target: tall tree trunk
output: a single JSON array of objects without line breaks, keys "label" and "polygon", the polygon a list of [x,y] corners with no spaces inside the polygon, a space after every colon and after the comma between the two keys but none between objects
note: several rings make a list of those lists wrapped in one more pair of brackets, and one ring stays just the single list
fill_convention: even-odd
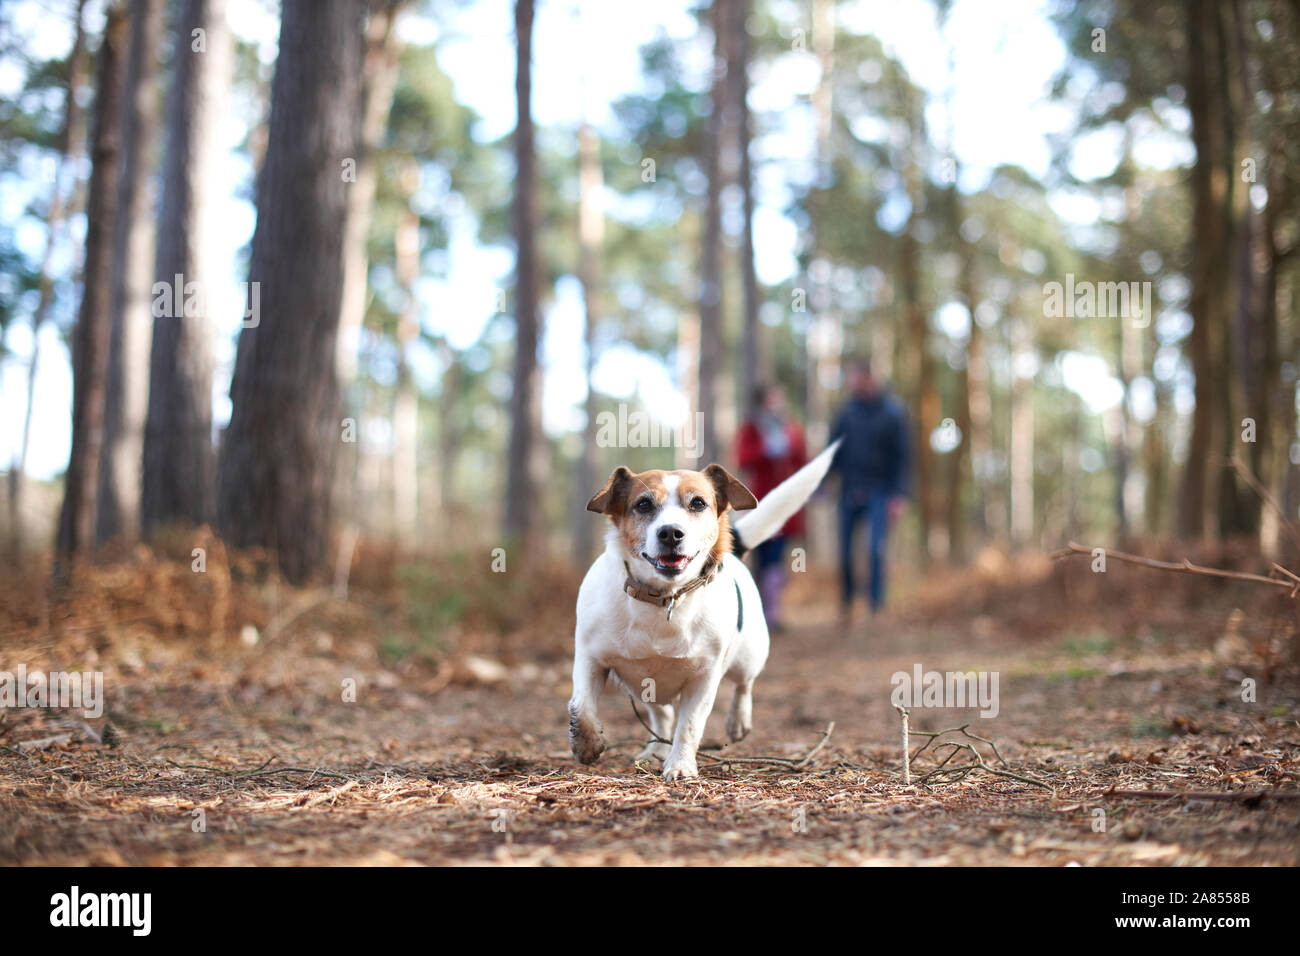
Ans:
[{"label": "tall tree trunk", "polygon": [[366,46],[360,143],[355,158],[355,182],[350,183],[348,193],[349,209],[345,247],[344,284],[338,339],[337,365],[340,384],[347,405],[346,393],[356,374],[358,340],[366,309],[368,282],[368,264],[367,241],[378,177],[374,155],[383,145],[397,77],[401,45],[394,28],[398,13],[410,0],[369,0],[369,16],[366,28]]},{"label": "tall tree trunk", "polygon": [[[699,398],[700,368],[700,336],[701,330],[699,312],[689,310],[680,315],[677,327],[676,354],[676,375],[681,388],[686,393],[688,414],[693,416],[688,424],[697,443],[703,438],[695,429],[701,418],[697,411],[702,409]],[[675,467],[685,469],[698,469],[709,463],[704,459],[702,449],[698,459],[688,457],[687,443],[683,442],[677,447],[674,455]]]},{"label": "tall tree trunk", "polygon": [[[171,86],[166,105],[167,131],[155,269],[156,289],[170,289],[173,299],[171,312],[155,307],[142,479],[141,522],[145,533],[173,521],[200,524],[213,521],[215,511],[215,459],[212,440],[213,319],[216,294],[226,289],[213,254],[212,233],[218,219],[210,190],[220,158],[219,127],[231,70],[232,41],[226,26],[226,0],[184,0],[176,9]],[[186,302],[186,287],[191,285],[200,294]]]},{"label": "tall tree trunk", "polygon": [[704,172],[707,180],[707,187],[699,298],[700,328],[698,375],[698,411],[702,413],[701,462],[713,462],[719,459],[726,444],[720,435],[719,384],[724,346],[722,300],[722,252],[721,195],[723,187],[722,158],[728,85],[726,75],[729,32],[732,28],[734,0],[714,0],[712,13],[714,40],[711,107],[705,140]]},{"label": "tall tree trunk", "polygon": [[1220,61],[1217,38],[1215,4],[1207,0],[1191,0],[1188,21],[1188,103],[1192,119],[1192,137],[1197,156],[1191,175],[1193,206],[1193,258],[1189,309],[1193,323],[1187,344],[1195,379],[1192,427],[1180,496],[1179,530],[1183,536],[1211,540],[1218,535],[1218,492],[1221,402],[1219,389],[1222,384],[1218,369],[1224,343],[1224,213],[1228,182],[1221,159],[1225,152],[1222,111],[1216,74]]},{"label": "tall tree trunk", "polygon": [[462,440],[462,430],[457,419],[458,402],[463,389],[461,381],[462,374],[457,354],[444,337],[439,343],[438,348],[445,369],[441,383],[438,447],[440,503],[441,508],[439,518],[444,526],[457,535],[461,517],[456,484],[456,468]]},{"label": "tall tree trunk", "polygon": [[950,560],[960,562],[966,557],[967,547],[966,511],[963,504],[964,489],[972,470],[971,454],[973,425],[971,367],[973,352],[983,344],[975,345],[982,332],[975,320],[975,313],[978,303],[978,283],[975,271],[975,251],[973,245],[962,238],[960,232],[963,206],[955,171],[950,198],[951,224],[952,234],[959,245],[960,293],[969,315],[970,325],[964,365],[957,373],[954,422],[960,441],[948,454],[946,484],[948,555]]},{"label": "tall tree trunk", "polygon": [[[394,28],[399,13],[410,0],[368,0],[369,15],[366,27],[366,45],[361,114],[361,137],[355,158],[355,181],[348,185],[348,216],[345,239],[344,280],[336,358],[344,417],[359,420],[361,400],[355,386],[360,336],[368,301],[369,273],[368,238],[378,179],[376,152],[383,147],[399,68],[401,42]],[[358,493],[361,442],[343,443],[339,451],[334,484],[334,510],[349,527],[358,528],[361,523],[360,509],[366,497]]]},{"label": "tall tree trunk", "polygon": [[272,548],[286,577],[295,584],[319,575],[330,563],[332,465],[340,440],[339,399],[335,355],[342,291],[349,184],[341,174],[343,159],[355,156],[359,137],[366,0],[284,0],[267,151],[258,194],[258,213],[250,267],[250,283],[261,285],[260,323],[243,328],[231,390],[233,413],[220,454],[218,492],[220,525],[231,546]]},{"label": "tall tree trunk", "polygon": [[78,212],[80,194],[75,168],[84,147],[84,128],[76,95],[86,80],[87,62],[83,17],[86,0],[78,0],[75,16],[73,45],[68,58],[68,82],[59,150],[47,213],[47,234],[38,279],[38,302],[32,317],[32,352],[28,363],[25,402],[19,449],[8,475],[8,503],[12,553],[16,559],[24,549],[23,520],[24,488],[37,374],[39,369],[40,335],[54,298],[53,260],[55,252],[66,231],[67,222]]},{"label": "tall tree trunk", "polygon": [[73,338],[73,374],[74,380],[72,442],[57,533],[55,574],[60,578],[76,561],[89,556],[93,543],[103,431],[106,368],[109,337],[113,227],[116,214],[123,56],[127,24],[121,7],[113,6],[108,9],[104,35],[98,54],[94,126],[91,144],[92,168],[87,207],[86,244],[82,299]]},{"label": "tall tree trunk", "polygon": [[106,381],[103,460],[100,472],[97,538],[101,543],[117,536],[130,543],[139,538],[143,447],[148,405],[155,244],[155,197],[151,172],[156,161],[159,121],[157,48],[162,29],[163,7],[161,0],[131,0],[127,7],[130,23],[130,45],[126,68],[121,122],[122,154],[118,188],[118,212],[114,235],[110,341]]},{"label": "tall tree trunk", "polygon": [[[930,444],[930,430],[938,424],[939,401],[933,375],[933,362],[929,354],[929,339],[927,317],[921,300],[920,275],[920,244],[915,235],[923,194],[919,156],[910,156],[905,174],[913,209],[901,238],[900,279],[909,357],[909,370],[913,395],[912,434],[914,487],[919,523],[919,546],[922,563],[928,563],[931,556],[931,533],[934,526],[934,496],[933,492],[934,454]],[[913,149],[920,147],[914,129]]]},{"label": "tall tree trunk", "polygon": [[735,6],[730,59],[727,78],[731,88],[730,101],[736,117],[737,177],[742,193],[744,223],[740,255],[743,291],[743,315],[740,356],[740,396],[742,410],[749,407],[755,385],[766,378],[767,353],[763,346],[761,326],[759,320],[760,296],[756,272],[754,237],[755,198],[751,157],[751,116],[747,100],[748,88],[748,67],[751,43],[746,26],[751,6],[750,0],[733,0]]},{"label": "tall tree trunk", "polygon": [[[414,549],[420,537],[418,499],[419,400],[412,374],[410,354],[420,329],[416,282],[419,276],[420,246],[419,218],[409,207],[402,209],[396,233],[396,277],[404,295],[404,306],[398,319],[396,342],[398,353],[397,381],[392,420],[394,437],[392,488],[395,541],[408,552]],[[418,182],[418,173],[413,164],[405,173],[410,189],[409,200]]]},{"label": "tall tree trunk", "polygon": [[[1142,507],[1141,483],[1143,475],[1138,468],[1140,431],[1132,413],[1132,385],[1141,373],[1143,345],[1142,322],[1154,323],[1154,314],[1135,315],[1117,317],[1116,337],[1118,377],[1122,387],[1122,398],[1116,410],[1117,420],[1115,447],[1116,469],[1115,503],[1119,546],[1124,547],[1135,532]],[[1126,136],[1121,166],[1127,178],[1123,192],[1126,222],[1135,229],[1140,213],[1141,194],[1135,181],[1138,171],[1131,157],[1131,140]],[[1122,240],[1121,261],[1131,263],[1137,261],[1137,251],[1132,248],[1127,229]]]},{"label": "tall tree trunk", "polygon": [[896,107],[908,126],[905,154],[898,159],[910,206],[910,213],[900,238],[899,281],[904,328],[906,337],[906,368],[912,397],[911,440],[913,451],[914,490],[919,524],[919,552],[923,566],[929,562],[932,548],[931,533],[934,527],[934,452],[930,445],[930,432],[939,422],[939,396],[934,384],[933,363],[929,353],[929,329],[921,289],[921,244],[915,235],[924,203],[925,180],[923,172],[926,137],[922,103],[914,102],[909,89],[899,80],[894,91]]},{"label": "tall tree trunk", "polygon": [[603,183],[599,139],[591,124],[584,122],[580,127],[578,136],[579,190],[578,240],[579,244],[579,277],[583,287],[585,319],[585,362],[587,435],[581,446],[576,482],[578,490],[572,519],[574,559],[580,565],[588,564],[593,555],[596,525],[586,511],[583,501],[588,489],[595,491],[600,479],[596,473],[594,433],[598,405],[592,377],[596,360],[596,326],[601,314],[601,268],[604,252],[604,218],[600,200]]},{"label": "tall tree trunk", "polygon": [[[1290,446],[1294,439],[1295,386],[1283,381],[1281,370],[1278,275],[1281,259],[1277,238],[1279,212],[1286,209],[1289,197],[1284,135],[1274,131],[1270,139],[1268,195],[1259,232],[1259,253],[1260,273],[1257,278],[1260,344],[1257,356],[1262,395],[1258,450],[1253,448],[1253,467],[1259,483],[1272,494],[1275,502],[1283,501]],[[1282,516],[1266,505],[1260,513],[1259,541],[1261,552],[1274,560],[1281,556]]]},{"label": "tall tree trunk", "polygon": [[507,464],[507,495],[504,531],[508,539],[532,549],[537,543],[537,483],[534,471],[535,446],[542,440],[537,427],[540,380],[537,351],[540,338],[539,278],[536,244],[537,223],[536,166],[533,119],[531,113],[531,58],[534,0],[515,0],[517,58],[516,93],[517,118],[514,145],[516,163],[513,214],[516,245],[516,346],[511,404],[511,428]]},{"label": "tall tree trunk", "polygon": [[1010,332],[1013,374],[1010,428],[1010,481],[1011,541],[1015,547],[1024,547],[1032,542],[1034,528],[1034,439],[1033,378],[1016,373],[1020,357],[1030,350],[1030,334],[1025,318],[1014,318]]},{"label": "tall tree trunk", "polygon": [[980,531],[986,537],[1005,528],[1008,509],[1002,494],[1001,485],[994,472],[993,417],[990,376],[985,345],[984,330],[972,314],[970,338],[967,347],[967,369],[966,376],[969,392],[971,471],[973,480],[983,504],[977,512]]},{"label": "tall tree trunk", "polygon": [[[819,449],[827,440],[831,412],[829,392],[825,380],[840,366],[842,355],[828,355],[827,345],[837,339],[829,326],[839,326],[838,319],[830,314],[830,291],[820,284],[810,292],[814,312],[808,317],[805,335],[807,430],[810,447]],[[821,73],[818,85],[811,96],[815,121],[818,183],[823,189],[833,185],[833,95],[834,47],[836,28],[836,0],[813,0],[812,45]],[[819,529],[815,510],[809,528],[809,545],[811,550],[818,538],[828,541],[831,529],[826,521]],[[820,251],[814,234],[814,256]],[[810,274],[809,284],[816,282]],[[842,328],[839,337],[842,346]]]}]

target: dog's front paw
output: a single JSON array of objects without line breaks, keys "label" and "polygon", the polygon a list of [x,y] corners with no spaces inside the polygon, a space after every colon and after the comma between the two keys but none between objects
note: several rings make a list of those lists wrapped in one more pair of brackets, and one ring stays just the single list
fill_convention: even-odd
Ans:
[{"label": "dog's front paw", "polygon": [[689,760],[682,759],[675,761],[666,761],[662,773],[662,778],[666,781],[692,779],[698,777],[698,771],[696,762],[693,758]]},{"label": "dog's front paw", "polygon": [[584,720],[578,714],[571,714],[569,734],[571,751],[576,759],[583,764],[593,764],[602,754],[606,746],[606,742],[599,726]]}]

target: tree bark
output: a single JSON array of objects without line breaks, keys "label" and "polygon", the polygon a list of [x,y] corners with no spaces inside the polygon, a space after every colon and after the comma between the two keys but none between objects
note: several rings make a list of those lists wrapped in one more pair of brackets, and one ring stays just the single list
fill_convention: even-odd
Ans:
[{"label": "tree bark", "polygon": [[[419,398],[412,375],[410,353],[420,329],[416,284],[419,275],[420,249],[419,217],[409,206],[401,211],[395,240],[396,250],[396,277],[404,295],[404,305],[397,322],[396,344],[398,353],[397,381],[392,418],[394,442],[392,469],[392,493],[395,541],[407,552],[413,551],[420,539],[418,498],[419,478]],[[413,161],[404,174],[408,203],[418,183],[418,172]]]},{"label": "tree bark", "polygon": [[731,103],[736,115],[738,166],[737,176],[742,193],[744,223],[740,256],[743,288],[743,318],[741,334],[740,396],[742,409],[749,409],[755,385],[766,378],[766,351],[763,346],[761,325],[759,321],[760,295],[756,273],[754,238],[754,221],[755,201],[751,155],[751,116],[747,101],[748,85],[748,66],[751,46],[746,24],[750,11],[750,0],[734,0],[736,5],[728,80],[731,85]]},{"label": "tree bark", "polygon": [[585,319],[586,439],[582,442],[576,477],[577,491],[572,517],[574,560],[584,566],[593,558],[596,527],[585,507],[584,496],[598,487],[599,477],[596,473],[594,434],[597,405],[593,376],[596,359],[596,327],[601,315],[601,291],[604,236],[604,219],[601,201],[603,182],[599,139],[593,127],[584,121],[579,130],[578,142],[579,150],[579,277],[583,287]]},{"label": "tree bark", "polygon": [[507,538],[526,547],[534,547],[539,508],[534,464],[535,446],[541,439],[537,425],[540,381],[537,353],[540,338],[539,281],[536,245],[537,219],[536,194],[536,165],[533,122],[531,114],[531,58],[534,0],[516,0],[515,10],[517,55],[516,95],[517,123],[514,138],[516,165],[513,215],[516,246],[516,346],[511,404],[511,427],[507,466],[507,495],[504,532]]},{"label": "tree bark", "polygon": [[230,546],[271,548],[287,580],[296,584],[316,577],[330,566],[332,464],[341,438],[336,347],[342,292],[349,182],[344,181],[345,160],[355,156],[359,138],[366,0],[284,0],[267,151],[258,193],[258,216],[252,251],[249,282],[260,287],[260,321],[242,330],[231,391],[233,414],[221,451],[218,478],[219,522]]},{"label": "tree bark", "polygon": [[156,161],[159,121],[157,48],[162,29],[162,0],[131,0],[127,7],[130,23],[130,44],[126,67],[121,123],[122,153],[118,189],[118,213],[114,235],[110,341],[106,381],[103,462],[100,472],[97,537],[100,543],[116,537],[131,543],[139,538],[143,448],[148,402],[152,324],[151,310],[155,247],[154,190],[150,173]]},{"label": "tree bark", "polygon": [[1010,425],[1010,527],[1012,544],[1017,548],[1031,544],[1034,530],[1034,439],[1033,378],[1015,372],[1019,357],[1029,352],[1031,345],[1030,333],[1025,318],[1011,319],[1010,339],[1013,374]]},{"label": "tree bark", "polygon": [[919,112],[920,106],[909,101],[907,92],[900,82],[898,93],[898,106],[909,127],[908,151],[902,173],[912,209],[900,240],[900,287],[909,358],[908,369],[913,398],[912,437],[914,480],[913,484],[919,524],[919,552],[923,566],[931,559],[931,533],[934,526],[934,453],[930,443],[930,430],[939,423],[939,396],[934,384],[933,363],[929,353],[929,329],[921,291],[920,243],[915,234],[924,202],[923,151],[925,142],[923,119]]},{"label": "tree bark", "polygon": [[946,490],[948,547],[948,557],[952,562],[965,560],[968,545],[966,513],[963,500],[965,487],[973,470],[971,451],[973,440],[973,390],[971,381],[973,356],[982,350],[982,330],[974,320],[978,301],[978,281],[975,271],[975,248],[961,237],[962,203],[955,172],[950,196],[952,219],[950,224],[955,241],[959,244],[960,270],[960,293],[969,315],[970,329],[967,341],[965,361],[957,376],[954,423],[960,436],[958,445],[948,453]]},{"label": "tree bark", "polygon": [[[176,13],[171,85],[166,106],[167,133],[155,268],[156,288],[170,289],[173,300],[170,312],[154,307],[148,406],[144,442],[141,517],[144,532],[175,521],[199,525],[213,520],[215,511],[215,459],[212,441],[213,314],[215,293],[225,290],[213,257],[212,232],[216,218],[210,190],[219,156],[218,130],[231,68],[231,39],[225,24],[226,0],[183,0]],[[186,286],[200,293],[187,304]],[[194,35],[202,30],[202,47]]]},{"label": "tree bark", "polygon": [[733,0],[714,0],[712,13],[714,40],[711,107],[705,139],[704,171],[707,181],[707,187],[699,296],[700,329],[697,397],[701,414],[701,463],[718,461],[725,444],[720,436],[719,385],[723,349],[721,196],[723,185],[721,156],[723,145],[728,86],[726,78],[727,64],[727,36],[732,27]]},{"label": "tree bark", "polygon": [[367,239],[378,178],[374,155],[383,145],[397,77],[401,43],[394,29],[398,13],[410,0],[369,0],[370,11],[366,29],[366,46],[360,145],[356,158],[356,178],[348,190],[349,210],[345,248],[344,285],[338,339],[337,363],[340,386],[345,395],[356,374],[358,339],[365,315],[368,284],[368,264]]},{"label": "tree bark", "polygon": [[1188,339],[1188,351],[1195,378],[1192,427],[1180,496],[1179,528],[1182,535],[1207,540],[1218,536],[1218,450],[1221,446],[1219,412],[1221,408],[1219,367],[1224,343],[1224,297],[1223,268],[1225,232],[1224,213],[1227,185],[1222,159],[1225,151],[1222,111],[1216,74],[1221,59],[1218,49],[1215,5],[1207,0],[1191,0],[1188,21],[1188,104],[1192,119],[1192,137],[1197,155],[1191,174],[1194,238],[1189,309],[1193,323]]},{"label": "tree bark", "polygon": [[62,578],[78,560],[88,557],[93,546],[103,431],[105,388],[111,300],[112,227],[116,216],[122,74],[122,62],[127,26],[121,7],[113,6],[107,13],[104,36],[98,54],[94,126],[91,144],[92,169],[87,206],[86,245],[82,299],[73,338],[73,376],[74,380],[72,442],[56,541],[55,578]]}]

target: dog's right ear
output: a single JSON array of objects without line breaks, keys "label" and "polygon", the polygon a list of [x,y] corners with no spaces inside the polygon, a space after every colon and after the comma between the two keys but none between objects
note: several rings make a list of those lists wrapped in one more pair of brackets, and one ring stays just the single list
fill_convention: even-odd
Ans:
[{"label": "dog's right ear", "polygon": [[618,515],[624,512],[629,489],[632,483],[632,473],[623,465],[615,469],[602,489],[591,498],[586,507],[589,512]]}]

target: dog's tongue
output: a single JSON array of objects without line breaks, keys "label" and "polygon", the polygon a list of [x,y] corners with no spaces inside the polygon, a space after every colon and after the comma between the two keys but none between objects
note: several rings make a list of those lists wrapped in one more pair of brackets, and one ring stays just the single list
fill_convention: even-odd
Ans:
[{"label": "dog's tongue", "polygon": [[658,563],[663,566],[681,569],[688,563],[688,557],[684,555],[675,557],[662,557],[658,558]]}]

